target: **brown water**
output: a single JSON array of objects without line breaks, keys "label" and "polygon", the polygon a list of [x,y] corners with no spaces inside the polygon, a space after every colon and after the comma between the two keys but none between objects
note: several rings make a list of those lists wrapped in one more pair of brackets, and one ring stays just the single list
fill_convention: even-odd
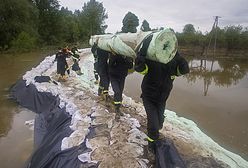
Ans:
[{"label": "brown water", "polygon": [[33,52],[35,53],[21,54],[0,54],[0,65],[1,69],[0,74],[0,168],[17,168],[22,167],[24,163],[28,158],[32,151],[33,145],[33,140],[32,138],[33,134],[31,130],[24,124],[26,120],[30,120],[34,118],[34,113],[17,105],[16,103],[8,99],[9,95],[9,87],[22,77],[23,74],[28,70],[39,63],[49,52]]},{"label": "brown water", "polygon": [[[248,160],[248,59],[221,59],[213,61],[202,61],[202,65],[200,60],[191,60],[189,64],[191,68],[191,73],[183,77],[177,78],[174,82],[174,86],[170,96],[167,102],[167,108],[177,113],[177,115],[181,116],[194,121],[200,129],[212,138],[223,147],[242,156],[244,159]],[[127,77],[125,94],[132,97],[137,101],[141,101],[140,97],[140,84],[142,80],[142,76],[136,72]]]},{"label": "brown water", "polygon": [[[234,59],[222,59],[213,61],[207,61],[206,65],[198,60],[190,60],[191,73],[184,77],[177,78],[174,83],[174,87],[167,103],[167,108],[171,110],[176,111],[178,115],[192,120],[197,123],[200,128],[222,146],[234,152],[240,154],[244,159],[248,160],[248,105],[248,60]],[[0,55],[1,61],[0,63],[1,67],[0,76],[1,74],[0,87],[0,168],[18,168],[22,166],[31,153],[33,148],[32,133],[24,123],[27,120],[34,119],[34,113],[18,106],[13,102],[8,99],[8,88],[20,78],[23,74],[41,61],[49,53],[33,53],[18,55]],[[142,76],[136,73],[134,73],[128,76],[126,83],[125,93],[129,96],[133,97],[135,100],[140,101],[140,84],[142,80]]]}]

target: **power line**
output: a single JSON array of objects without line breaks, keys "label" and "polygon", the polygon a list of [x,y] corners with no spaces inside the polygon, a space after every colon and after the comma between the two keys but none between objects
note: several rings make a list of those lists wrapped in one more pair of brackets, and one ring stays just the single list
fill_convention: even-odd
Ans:
[{"label": "power line", "polygon": [[212,29],[210,33],[211,34],[207,50],[206,55],[207,58],[208,51],[212,40],[213,34],[215,35],[214,48],[214,57],[215,55],[216,46],[217,34],[218,20],[218,19],[222,17],[220,16],[214,16],[215,18],[215,20],[213,24]]}]

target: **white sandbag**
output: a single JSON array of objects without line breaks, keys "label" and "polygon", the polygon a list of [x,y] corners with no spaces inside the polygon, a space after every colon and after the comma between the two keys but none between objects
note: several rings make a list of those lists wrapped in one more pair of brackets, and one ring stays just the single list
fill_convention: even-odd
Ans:
[{"label": "white sandbag", "polygon": [[173,59],[177,51],[178,45],[177,39],[175,33],[169,29],[166,29],[155,33],[153,33],[153,37],[148,48],[147,53],[147,58],[151,60],[166,64],[167,63]]}]

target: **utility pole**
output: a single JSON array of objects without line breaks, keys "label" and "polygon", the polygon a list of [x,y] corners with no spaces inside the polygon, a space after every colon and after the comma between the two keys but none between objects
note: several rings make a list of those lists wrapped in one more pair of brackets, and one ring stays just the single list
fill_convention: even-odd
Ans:
[{"label": "utility pole", "polygon": [[218,16],[215,16],[215,20],[214,24],[215,28],[214,26],[215,32],[215,36],[214,49],[214,58],[215,56],[216,44],[217,34],[218,20],[218,19],[222,17]]},{"label": "utility pole", "polygon": [[215,56],[216,45],[217,35],[218,20],[218,19],[222,17],[218,16],[214,16],[215,18],[215,20],[210,33],[211,35],[209,41],[209,42],[206,53],[205,58],[205,62],[206,60],[206,58],[208,54],[208,51],[210,47],[213,35],[214,34],[215,35],[214,48],[214,52],[213,56]]},{"label": "utility pole", "polygon": [[[206,59],[207,57],[208,51],[210,47],[211,42],[213,35],[215,36],[214,39],[215,37],[214,42],[214,48],[212,60],[210,70],[211,73],[213,71],[213,67],[215,54],[216,48],[217,32],[218,28],[217,30],[218,24],[218,19],[222,17],[218,16],[214,16],[215,18],[214,25],[213,23],[212,29],[210,33],[211,34],[208,46],[205,57],[204,67],[206,71],[205,72],[207,71]],[[204,96],[206,96],[208,91],[209,86],[211,82],[211,79],[206,79],[206,76],[204,79]]]}]

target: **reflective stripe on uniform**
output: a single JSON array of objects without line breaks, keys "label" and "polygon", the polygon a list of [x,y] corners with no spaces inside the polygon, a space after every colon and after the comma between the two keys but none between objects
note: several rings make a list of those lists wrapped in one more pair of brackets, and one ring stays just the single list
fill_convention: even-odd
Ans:
[{"label": "reflective stripe on uniform", "polygon": [[145,69],[141,72],[139,72],[140,74],[145,75],[148,73],[148,67],[146,63],[145,65]]},{"label": "reflective stripe on uniform", "polygon": [[174,75],[172,75],[171,78],[173,80],[177,77]]},{"label": "reflective stripe on uniform", "polygon": [[151,138],[147,136],[147,140],[150,142],[154,142],[155,141]]},{"label": "reflective stripe on uniform", "polygon": [[108,90],[104,90],[103,93],[104,94],[108,94]]},{"label": "reflective stripe on uniform", "polygon": [[178,65],[177,70],[177,75],[179,76],[183,75],[180,73],[179,67]]},{"label": "reflective stripe on uniform", "polygon": [[123,103],[121,101],[117,101],[119,102],[114,101],[114,104],[117,105]]}]

